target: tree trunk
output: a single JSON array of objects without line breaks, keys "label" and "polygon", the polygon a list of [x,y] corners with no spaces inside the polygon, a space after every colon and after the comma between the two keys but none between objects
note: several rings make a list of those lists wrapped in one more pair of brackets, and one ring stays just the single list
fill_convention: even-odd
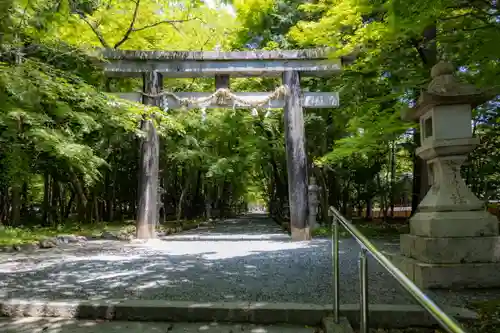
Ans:
[{"label": "tree trunk", "polygon": [[65,212],[67,196],[67,186],[61,182],[58,182],[58,183],[60,187],[59,206],[59,211],[58,213],[62,223],[66,218],[66,212]]},{"label": "tree trunk", "polygon": [[176,217],[177,221],[180,221],[182,217],[182,214],[185,197],[189,186],[189,177],[186,175],[185,183],[182,189],[179,199],[177,207]]},{"label": "tree trunk", "polygon": [[365,219],[370,220],[372,219],[372,199],[370,198],[366,200],[366,212]]},{"label": "tree trunk", "polygon": [[21,216],[21,191],[22,189],[20,184],[13,184],[11,189],[12,193],[12,197],[11,199],[12,203],[11,212],[11,221],[10,225],[16,226],[20,224]]},{"label": "tree trunk", "polygon": [[89,222],[88,215],[87,207],[88,205],[88,201],[82,185],[75,172],[70,168],[70,172],[71,182],[75,191],[77,199],[77,210],[78,218],[80,222]]},{"label": "tree trunk", "polygon": [[396,156],[395,145],[395,141],[392,141],[391,146],[391,161],[390,165],[391,169],[391,175],[390,184],[391,188],[390,193],[390,207],[391,217],[394,217],[395,201],[395,188],[396,178],[395,180],[396,174]]},{"label": "tree trunk", "polygon": [[349,187],[350,183],[346,183],[342,190],[342,206],[341,211],[343,215],[349,218],[348,214],[349,204]]},{"label": "tree trunk", "polygon": [[65,213],[64,218],[67,219],[68,219],[71,213],[71,211],[75,197],[75,191],[72,191],[70,197],[70,198],[67,204],[65,209]]},{"label": "tree trunk", "polygon": [[27,182],[23,182],[22,186],[21,195],[21,216],[26,216],[27,213],[28,215],[29,210],[28,205],[29,201],[28,194],[28,184]]},{"label": "tree trunk", "polygon": [[6,221],[8,214],[8,190],[4,188],[2,188],[0,195],[0,225],[5,223],[4,222]]},{"label": "tree trunk", "polygon": [[50,187],[51,181],[51,176],[49,172],[45,172],[44,177],[44,191],[43,212],[42,225],[47,226],[51,225],[51,220],[50,222],[51,217],[50,210],[51,196],[51,192],[52,192]]},{"label": "tree trunk", "polygon": [[92,196],[92,210],[91,212],[94,218],[93,217],[93,221],[98,222],[101,220],[100,216],[99,205],[98,194],[94,191],[93,195]]},{"label": "tree trunk", "polygon": [[209,181],[205,177],[204,179],[203,187],[204,197],[204,202],[205,218],[208,222],[212,219],[212,214],[211,185]]},{"label": "tree trunk", "polygon": [[[412,201],[412,215],[416,213],[417,207],[428,191],[430,187],[429,185],[428,172],[429,174],[427,163],[415,154],[413,155],[413,178]],[[422,35],[422,45],[416,45],[417,50],[423,63],[430,71],[437,61],[437,46],[436,42],[437,32],[436,25],[432,24],[425,28]],[[420,146],[420,133],[417,126],[414,133],[414,139],[415,147]]]},{"label": "tree trunk", "polygon": [[61,220],[60,216],[58,216],[58,207],[60,192],[59,182],[53,180],[52,188],[51,203],[50,212],[52,217],[51,222],[52,226],[55,226],[62,221]]},{"label": "tree trunk", "polygon": [[157,208],[158,214],[158,221],[156,221],[160,224],[164,224],[165,222],[165,178],[161,176],[160,177],[159,182],[159,186],[162,190],[162,191],[158,193],[158,210]]}]

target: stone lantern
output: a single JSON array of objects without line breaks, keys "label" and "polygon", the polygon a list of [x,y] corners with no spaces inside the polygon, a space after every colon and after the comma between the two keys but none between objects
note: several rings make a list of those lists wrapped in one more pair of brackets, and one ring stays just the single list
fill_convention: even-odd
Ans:
[{"label": "stone lantern", "polygon": [[421,130],[421,146],[415,151],[428,165],[431,187],[419,205],[417,213],[410,219],[410,234],[402,235],[400,241],[401,254],[393,257],[395,264],[422,288],[475,288],[500,286],[500,240],[497,218],[485,210],[484,203],[471,192],[461,177],[460,168],[467,156],[478,144],[479,140],[472,136],[471,109],[485,101],[489,98],[472,86],[462,83],[453,75],[454,69],[450,64],[442,62],[434,66],[431,73],[432,81],[420,97],[415,108],[409,110],[402,116],[406,120],[419,120]]},{"label": "stone lantern", "polygon": [[317,218],[319,203],[319,193],[320,187],[316,184],[316,180],[313,175],[310,179],[308,189],[308,203],[309,207],[308,222],[309,227],[311,231],[317,228]]}]

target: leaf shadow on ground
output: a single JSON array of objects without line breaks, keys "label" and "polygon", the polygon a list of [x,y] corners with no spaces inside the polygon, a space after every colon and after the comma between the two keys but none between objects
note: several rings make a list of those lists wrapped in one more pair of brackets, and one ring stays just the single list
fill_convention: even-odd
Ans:
[{"label": "leaf shadow on ground", "polygon": [[[331,242],[327,239],[315,239],[309,242],[292,242],[277,229],[273,231],[267,226],[267,237],[274,234],[275,238],[257,239],[241,221],[231,228],[190,231],[182,235],[199,237],[196,241],[188,238],[176,238],[171,236],[148,244],[133,244],[109,241],[94,241],[80,247],[74,246],[49,250],[41,250],[32,254],[0,254],[0,298],[23,298],[49,300],[72,299],[89,300],[112,299],[147,299],[173,301],[216,302],[246,301],[251,302],[284,302],[326,304],[332,303],[331,272]],[[354,304],[359,302],[359,279],[357,262],[359,247],[353,239],[342,239],[340,243],[340,285],[341,303]],[[371,303],[396,304],[415,304],[397,282],[376,263],[370,260],[369,293]],[[495,291],[474,291],[468,294],[445,291],[429,293],[438,304],[461,305],[471,299],[487,299],[498,298],[499,292]],[[263,233],[258,224],[253,223],[258,235]],[[229,237],[235,234],[239,235],[236,239]],[[376,243],[381,247],[386,243]]]},{"label": "leaf shadow on ground", "polygon": [[[3,298],[58,299],[80,299],[89,300],[112,299],[136,299],[173,300],[200,302],[227,302],[236,301],[259,302],[280,302],[326,304],[332,303],[331,272],[331,244],[329,240],[320,239],[309,242],[292,242],[288,240],[269,240],[259,241],[223,240],[197,243],[189,240],[171,240],[157,241],[151,244],[128,244],[116,242],[102,242],[79,248],[60,249],[58,253],[48,251],[37,256],[21,256],[18,260],[10,261],[0,260],[0,285]],[[356,260],[358,248],[355,242],[341,239],[341,302],[353,304],[359,301],[358,273]],[[383,273],[380,267],[374,263],[371,267],[370,281],[371,301],[375,303],[402,304],[412,303],[395,281]]]},{"label": "leaf shadow on ground", "polygon": [[[320,244],[295,243],[284,241],[249,242],[254,247],[242,248],[240,241],[218,241],[217,249],[213,251],[201,251],[191,248],[188,255],[178,254],[161,250],[163,245],[161,241],[153,245],[125,246],[129,249],[123,252],[117,251],[111,253],[100,247],[81,249],[67,249],[55,254],[49,252],[34,258],[26,256],[14,261],[4,259],[0,261],[0,282],[4,298],[77,299],[88,299],[92,300],[113,298],[212,301],[236,300],[253,301],[294,300],[289,296],[306,297],[311,290],[309,279],[311,274],[328,276],[329,267],[316,267],[307,261],[308,252],[321,249]],[[177,247],[188,248],[197,246],[193,241],[169,241],[169,249]],[[289,276],[291,269],[304,272],[302,276]],[[326,290],[317,290],[319,294]]]}]

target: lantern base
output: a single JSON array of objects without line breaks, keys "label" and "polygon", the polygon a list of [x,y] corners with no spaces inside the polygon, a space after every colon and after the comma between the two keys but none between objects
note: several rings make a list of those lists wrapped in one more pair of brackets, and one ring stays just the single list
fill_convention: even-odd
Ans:
[{"label": "lantern base", "polygon": [[401,235],[400,242],[400,254],[391,255],[394,264],[400,269],[421,288],[443,288],[452,289],[500,287],[500,278],[497,273],[500,268],[500,246],[499,223],[495,216],[484,210],[474,211],[447,211],[419,212],[410,219],[410,234]]},{"label": "lantern base", "polygon": [[410,234],[425,237],[441,237],[445,238],[450,237],[470,237],[493,236],[499,235],[499,223],[496,217],[483,209],[479,211],[452,211],[418,212],[410,219]]},{"label": "lantern base", "polygon": [[421,289],[447,289],[449,290],[495,288],[500,287],[500,278],[498,274],[500,270],[500,263],[469,263],[447,264],[439,264],[425,263],[399,254],[385,253],[391,260],[394,265],[398,268]]}]

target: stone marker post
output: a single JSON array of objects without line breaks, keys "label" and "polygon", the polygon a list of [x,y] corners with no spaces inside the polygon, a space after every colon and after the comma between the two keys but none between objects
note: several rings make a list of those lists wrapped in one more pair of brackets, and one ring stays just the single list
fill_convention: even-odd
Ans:
[{"label": "stone marker post", "polygon": [[319,193],[320,187],[316,184],[316,180],[314,176],[309,178],[308,195],[308,205],[309,203],[308,221],[309,227],[311,231],[318,227],[317,220],[319,201]]},{"label": "stone marker post", "polygon": [[419,120],[421,128],[421,146],[415,152],[428,163],[432,186],[419,205],[417,213],[410,219],[410,234],[402,235],[400,241],[401,255],[394,256],[394,262],[421,288],[475,288],[500,286],[500,239],[497,219],[485,210],[484,203],[471,192],[461,177],[460,168],[467,156],[480,141],[472,137],[471,109],[487,100],[487,97],[472,86],[460,82],[453,74],[454,69],[450,64],[441,62],[432,69],[432,81],[420,97],[416,106],[404,115],[405,120]]}]

